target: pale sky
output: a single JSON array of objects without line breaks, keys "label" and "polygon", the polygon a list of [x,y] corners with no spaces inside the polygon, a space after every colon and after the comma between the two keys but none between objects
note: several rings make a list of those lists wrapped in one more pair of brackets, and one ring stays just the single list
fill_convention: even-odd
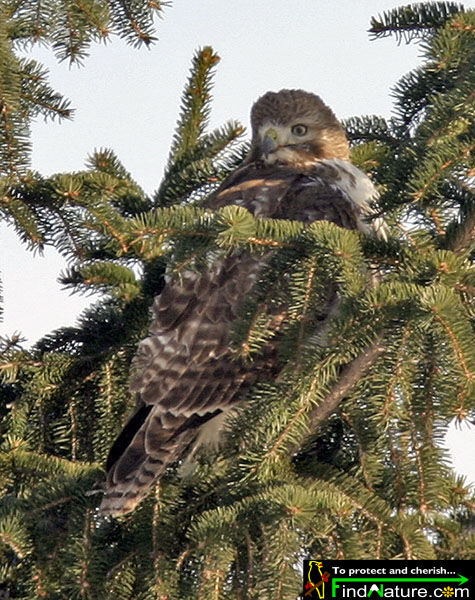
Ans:
[{"label": "pale sky", "polygon": [[[398,46],[394,38],[369,42],[368,30],[371,16],[407,3],[394,0],[199,0],[174,0],[157,25],[159,41],[150,49],[135,49],[117,38],[107,45],[94,46],[83,68],[69,67],[67,63],[57,64],[51,52],[45,49],[35,49],[31,55],[49,68],[52,87],[69,98],[76,111],[73,121],[46,123],[39,121],[32,126],[32,167],[44,175],[81,170],[88,154],[99,148],[112,148],[135,179],[149,194],[159,186],[178,114],[181,95],[195,50],[209,44],[222,57],[216,71],[210,127],[215,127],[230,119],[236,119],[249,126],[249,109],[255,99],[268,90],[300,88],[319,94],[340,118],[368,114],[391,116],[392,104],[391,89],[398,79],[419,64],[419,50],[416,44]],[[0,329],[1,334],[23,333],[30,344],[53,329],[74,323],[77,316],[92,300],[63,291],[56,280],[65,263],[54,250],[47,250],[42,257],[27,252],[17,241],[14,233],[3,225],[0,229],[0,274],[3,286],[4,314]],[[448,440],[456,469],[475,482],[475,465],[469,464],[475,450],[474,436],[466,429],[451,429]],[[474,2],[465,2],[465,7],[474,7]]]}]

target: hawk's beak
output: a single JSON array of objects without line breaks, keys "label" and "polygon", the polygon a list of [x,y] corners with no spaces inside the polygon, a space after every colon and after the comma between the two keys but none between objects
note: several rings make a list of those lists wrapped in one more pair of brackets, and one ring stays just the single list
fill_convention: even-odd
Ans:
[{"label": "hawk's beak", "polygon": [[271,128],[265,132],[264,137],[261,143],[261,149],[264,156],[266,158],[273,152],[278,148],[277,133],[275,129]]}]

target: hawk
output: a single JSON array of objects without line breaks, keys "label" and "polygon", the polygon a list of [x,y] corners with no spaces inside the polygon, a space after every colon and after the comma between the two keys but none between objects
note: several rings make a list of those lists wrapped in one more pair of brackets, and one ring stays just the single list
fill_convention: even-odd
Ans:
[{"label": "hawk", "polygon": [[[101,507],[102,514],[122,515],[133,510],[168,466],[181,457],[193,441],[197,445],[211,433],[218,431],[230,410],[242,401],[249,387],[258,379],[275,376],[278,368],[269,358],[251,363],[238,359],[230,343],[230,334],[244,300],[252,289],[265,262],[263,257],[241,250],[210,265],[205,272],[185,272],[179,280],[169,279],[161,293],[154,299],[149,336],[140,343],[134,361],[130,389],[140,397],[141,405],[128,422],[111,449],[107,464],[106,488]],[[377,229],[384,237],[384,230],[380,220],[367,221],[378,193],[369,178],[349,161],[349,145],[343,129],[330,108],[316,95],[300,90],[269,91],[256,101],[251,111],[252,143],[248,157],[204,203],[211,210],[228,205],[240,205],[259,218],[290,219],[308,223],[318,220],[327,220],[341,227],[366,232]]]}]

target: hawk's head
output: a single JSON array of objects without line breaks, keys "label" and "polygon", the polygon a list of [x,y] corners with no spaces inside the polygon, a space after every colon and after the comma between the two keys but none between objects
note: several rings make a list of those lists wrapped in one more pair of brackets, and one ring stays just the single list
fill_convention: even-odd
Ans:
[{"label": "hawk's head", "polygon": [[252,145],[252,159],[261,159],[267,164],[279,163],[297,166],[310,164],[319,159],[338,158],[349,159],[349,145],[344,131],[332,111],[317,95],[301,90],[283,90],[277,92],[268,92],[256,101],[251,112],[251,119],[253,136]]}]

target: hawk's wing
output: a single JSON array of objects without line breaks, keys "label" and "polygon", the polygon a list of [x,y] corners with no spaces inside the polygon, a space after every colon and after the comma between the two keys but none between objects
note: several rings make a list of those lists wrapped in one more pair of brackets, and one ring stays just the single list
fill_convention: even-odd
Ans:
[{"label": "hawk's wing", "polygon": [[[107,488],[101,506],[102,513],[123,514],[132,510],[167,466],[180,456],[206,422],[225,413],[240,400],[248,387],[260,376],[258,363],[247,365],[235,357],[230,346],[230,333],[243,299],[250,293],[265,259],[256,257],[245,251],[240,251],[216,263],[204,273],[186,272],[179,281],[170,281],[154,302],[149,336],[140,343],[133,367],[131,390],[140,394],[143,404],[130,420],[112,448],[108,462]],[[233,204],[244,206],[256,216],[299,220],[306,222],[325,219],[349,229],[364,228],[362,207],[352,199],[340,181],[357,190],[357,181],[340,169],[337,161],[323,161],[310,169],[298,170],[285,167],[261,167],[253,163],[236,171],[206,203],[212,209]],[[346,163],[365,178],[361,172]]]},{"label": "hawk's wing", "polygon": [[386,239],[386,226],[382,218],[374,218],[373,203],[378,199],[378,193],[368,176],[348,161],[339,159],[324,159],[307,168],[296,169],[286,166],[278,167],[274,166],[262,167],[255,163],[239,169],[226,180],[218,191],[207,200],[206,205],[215,209],[227,205],[236,204],[248,208],[255,216],[299,220],[307,223],[318,220],[327,220],[347,229],[357,229],[366,233],[373,233]]}]

